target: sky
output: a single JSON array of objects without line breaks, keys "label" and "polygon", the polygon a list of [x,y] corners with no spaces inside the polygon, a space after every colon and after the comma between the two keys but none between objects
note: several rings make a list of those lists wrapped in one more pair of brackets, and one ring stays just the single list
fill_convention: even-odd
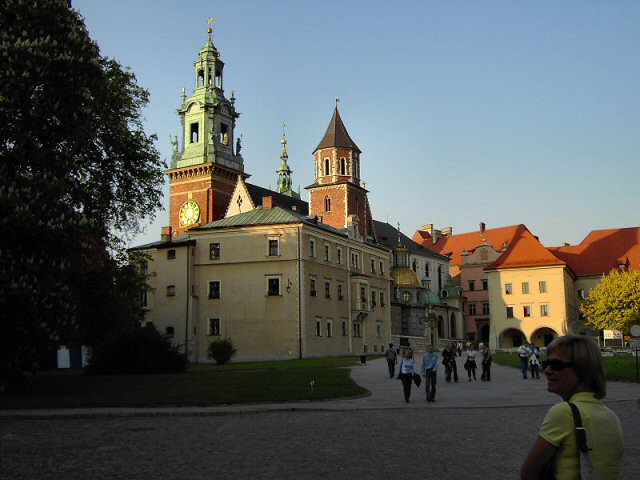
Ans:
[{"label": "sky", "polygon": [[[309,200],[305,187],[313,183],[313,153],[329,124],[336,101],[347,130],[361,151],[361,177],[365,182],[374,219],[399,225],[409,237],[424,224],[453,228],[454,234],[478,230],[480,221],[493,228],[523,223],[547,246],[579,243],[591,230],[640,226],[640,1],[515,1],[240,0],[228,1],[118,0],[75,0],[72,5],[81,13],[102,54],[131,67],[141,85],[150,91],[150,103],[144,111],[146,133],[158,135],[157,147],[167,163],[171,156],[170,136],[181,135],[177,110],[183,85],[190,95],[195,81],[193,63],[207,39],[207,18],[214,17],[213,42],[225,61],[224,84],[227,99],[234,89],[239,113],[235,136],[243,135],[242,152],[250,183],[274,189],[281,151],[282,124],[286,122],[287,148],[295,187],[300,186],[303,199]],[[161,227],[168,224],[168,186],[164,184],[164,208],[131,245],[159,241]]]}]

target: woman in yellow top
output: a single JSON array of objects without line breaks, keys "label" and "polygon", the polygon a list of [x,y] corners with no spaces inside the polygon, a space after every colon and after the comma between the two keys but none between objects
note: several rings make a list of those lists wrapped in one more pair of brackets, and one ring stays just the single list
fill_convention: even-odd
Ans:
[{"label": "woman in yellow top", "polygon": [[560,395],[565,401],[555,405],[549,409],[543,421],[539,434],[521,468],[521,480],[542,479],[548,464],[555,468],[557,480],[572,480],[580,478],[580,457],[575,432],[574,419],[568,402],[574,403],[578,408],[586,434],[590,460],[597,479],[618,480],[624,450],[622,428],[618,417],[600,401],[606,394],[606,378],[599,349],[591,338],[577,335],[567,335],[556,339],[547,347],[548,359],[543,362],[544,373],[547,375],[548,391]]}]

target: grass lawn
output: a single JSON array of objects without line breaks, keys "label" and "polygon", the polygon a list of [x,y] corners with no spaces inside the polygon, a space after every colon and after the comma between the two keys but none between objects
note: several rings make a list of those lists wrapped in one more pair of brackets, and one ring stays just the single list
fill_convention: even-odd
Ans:
[{"label": "grass lawn", "polygon": [[[86,375],[80,370],[59,370],[43,372],[29,378],[22,392],[0,394],[0,409],[35,408],[129,407],[194,406],[202,406],[238,403],[262,403],[296,401],[311,401],[361,395],[368,392],[351,381],[348,368],[359,363],[359,357],[333,357],[335,358],[310,359],[268,362],[234,363],[221,366],[213,365],[192,365],[188,372],[183,374],[147,375]],[[313,380],[313,390],[310,384]]]},{"label": "grass lawn", "polygon": [[[635,355],[617,355],[609,357],[603,357],[605,371],[609,380],[624,381],[636,381],[636,362]],[[494,353],[494,361],[498,364],[520,368],[519,357],[517,353]],[[541,359],[547,358],[541,355]]]}]

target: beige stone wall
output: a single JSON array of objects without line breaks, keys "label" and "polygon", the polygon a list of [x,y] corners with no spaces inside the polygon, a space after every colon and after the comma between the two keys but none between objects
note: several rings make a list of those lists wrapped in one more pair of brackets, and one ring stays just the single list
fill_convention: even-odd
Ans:
[{"label": "beige stone wall", "polygon": [[[572,285],[571,277],[565,266],[551,267],[508,269],[489,272],[489,291],[491,316],[490,337],[490,344],[492,348],[507,348],[511,346],[510,341],[511,332],[520,331],[524,336],[526,341],[530,341],[532,334],[536,337],[544,332],[556,335],[564,335],[567,331],[567,322],[569,315],[568,291]],[[508,296],[505,292],[505,284],[511,284],[513,293]],[[529,282],[529,293],[523,293],[522,288],[523,282]],[[539,282],[546,282],[547,292],[540,292]],[[513,318],[507,318],[507,306],[513,307]],[[524,317],[524,306],[530,306],[530,317]],[[547,305],[548,315],[543,316],[541,310],[542,305]],[[506,341],[501,345],[501,336]]]}]

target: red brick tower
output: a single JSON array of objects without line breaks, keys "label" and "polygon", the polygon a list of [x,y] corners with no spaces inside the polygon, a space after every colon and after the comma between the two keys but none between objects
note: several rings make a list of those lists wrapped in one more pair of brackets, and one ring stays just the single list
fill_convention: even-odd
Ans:
[{"label": "red brick tower", "polygon": [[315,170],[315,182],[306,188],[309,192],[310,197],[309,208],[311,216],[317,216],[319,220],[338,229],[345,229],[352,225],[357,229],[359,235],[364,239],[375,240],[373,225],[366,189],[361,186],[360,169],[360,150],[349,135],[341,119],[336,105],[332,118],[325,134],[314,152]]},{"label": "red brick tower", "polygon": [[171,141],[174,149],[170,169],[166,172],[170,182],[170,223],[174,234],[179,235],[192,227],[222,218],[226,211],[239,174],[246,178],[241,152],[240,140],[234,145],[234,129],[236,120],[240,114],[236,112],[233,91],[230,100],[225,97],[223,87],[223,63],[212,41],[212,30],[210,21],[207,42],[200,50],[194,65],[195,84],[191,97],[187,98],[183,87],[182,103],[177,112],[181,119],[182,129],[181,151],[178,150],[178,137]]}]

